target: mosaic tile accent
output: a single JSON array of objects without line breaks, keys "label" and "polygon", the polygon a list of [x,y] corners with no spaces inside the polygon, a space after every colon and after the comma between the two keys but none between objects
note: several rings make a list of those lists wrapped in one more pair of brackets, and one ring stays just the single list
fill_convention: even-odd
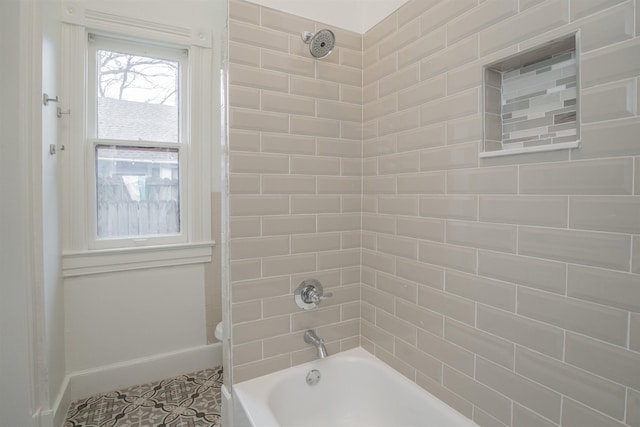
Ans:
[{"label": "mosaic tile accent", "polygon": [[64,427],[221,427],[221,389],[223,382],[223,374],[221,366],[152,383],[101,394],[73,402],[69,409]]},{"label": "mosaic tile accent", "polygon": [[506,149],[573,141],[577,140],[577,92],[576,87],[577,77],[576,50],[557,54],[545,59],[502,74],[501,81],[502,148]]}]

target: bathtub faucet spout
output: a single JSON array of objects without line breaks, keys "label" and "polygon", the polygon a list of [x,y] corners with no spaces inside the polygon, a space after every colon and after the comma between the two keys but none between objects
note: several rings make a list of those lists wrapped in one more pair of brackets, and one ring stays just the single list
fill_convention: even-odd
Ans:
[{"label": "bathtub faucet spout", "polygon": [[317,357],[321,359],[327,357],[327,351],[324,344],[324,340],[316,335],[315,331],[311,330],[307,330],[304,335],[304,341],[309,344],[315,345],[317,352]]}]

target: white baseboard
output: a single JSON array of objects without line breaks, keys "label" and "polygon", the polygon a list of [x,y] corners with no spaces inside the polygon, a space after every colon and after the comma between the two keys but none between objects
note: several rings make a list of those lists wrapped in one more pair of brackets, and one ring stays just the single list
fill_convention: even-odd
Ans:
[{"label": "white baseboard", "polygon": [[132,360],[68,374],[65,380],[66,387],[61,392],[58,401],[58,411],[55,411],[56,426],[62,426],[58,422],[58,412],[66,412],[70,402],[96,394],[156,381],[166,378],[222,365],[222,343],[215,343],[209,345],[192,348],[176,352],[167,353]]}]

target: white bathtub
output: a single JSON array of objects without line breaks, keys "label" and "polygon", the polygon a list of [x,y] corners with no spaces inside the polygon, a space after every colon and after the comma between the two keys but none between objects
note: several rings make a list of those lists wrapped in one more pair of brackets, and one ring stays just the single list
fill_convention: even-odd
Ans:
[{"label": "white bathtub", "polygon": [[[244,410],[248,422],[255,427],[427,427],[454,427],[477,426],[473,422],[460,414],[361,348],[357,348],[338,354],[234,385],[234,394]],[[306,376],[313,368],[320,372],[321,378],[316,385],[311,386],[306,383]]]}]

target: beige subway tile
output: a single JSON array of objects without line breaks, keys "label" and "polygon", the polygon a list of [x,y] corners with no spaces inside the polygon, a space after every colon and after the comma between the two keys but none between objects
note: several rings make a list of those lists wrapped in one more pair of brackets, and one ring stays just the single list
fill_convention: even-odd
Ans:
[{"label": "beige subway tile", "polygon": [[477,196],[436,196],[422,196],[420,199],[420,216],[435,218],[469,220],[475,220],[477,213]]},{"label": "beige subway tile", "polygon": [[640,131],[640,119],[634,117],[627,119],[590,124],[582,126],[581,135],[581,147],[577,150],[573,150],[572,159],[583,159],[605,157],[636,155],[640,154],[640,150],[637,143],[637,136]]},{"label": "beige subway tile", "polygon": [[254,111],[255,110],[246,110],[235,108],[230,108],[230,119],[229,126],[234,129],[251,130],[288,133],[289,125],[289,119],[287,115],[274,113]]},{"label": "beige subway tile", "polygon": [[465,273],[458,272],[453,270],[447,270],[445,277],[445,291],[488,305],[510,311],[515,311],[516,293],[516,289],[514,285]]},{"label": "beige subway tile", "polygon": [[368,85],[365,85],[362,89],[362,103],[365,105],[378,100],[379,96],[378,87],[378,83],[376,82]]},{"label": "beige subway tile", "polygon": [[[380,58],[383,58],[396,52],[403,47],[414,41],[420,37],[420,24],[419,20],[415,20],[405,25],[399,26],[397,31],[381,42],[378,46]],[[372,44],[368,45],[372,47]]]},{"label": "beige subway tile", "polygon": [[445,316],[452,318],[470,325],[473,325],[475,321],[475,306],[474,302],[446,292],[442,292],[426,286],[418,286],[418,305]]},{"label": "beige subway tile", "polygon": [[261,277],[261,260],[257,259],[250,260],[246,260],[230,261],[230,275],[232,281],[240,281],[254,279]]},{"label": "beige subway tile", "polygon": [[262,134],[262,152],[289,154],[314,155],[316,148],[315,138],[313,137],[293,135],[275,134],[264,132]]},{"label": "beige subway tile", "polygon": [[287,32],[291,34],[298,35],[305,31],[308,31],[313,28],[313,21],[276,10],[267,8],[262,8],[261,21],[262,26],[283,32]]},{"label": "beige subway tile", "polygon": [[395,217],[388,215],[371,215],[367,214],[363,216],[363,230],[368,231],[379,233],[395,234]]},{"label": "beige subway tile", "polygon": [[471,378],[445,366],[444,370],[443,385],[454,392],[483,410],[505,424],[509,424],[511,417],[511,400],[496,392],[484,385]]},{"label": "beige subway tile", "polygon": [[511,371],[484,360],[478,357],[476,364],[476,373],[475,377],[478,381],[507,396],[515,401],[520,403],[551,420],[556,422],[560,422],[562,398],[560,394],[545,387],[539,385]]},{"label": "beige subway tile", "polygon": [[547,293],[521,287],[518,291],[518,314],[525,316],[610,342],[615,344],[626,345],[627,335],[627,312],[588,302]]},{"label": "beige subway tile", "polygon": [[405,153],[396,155],[380,157],[378,163],[378,170],[379,174],[394,174],[403,173],[418,172],[420,167],[420,158],[413,153]]},{"label": "beige subway tile", "polygon": [[240,65],[231,64],[229,72],[229,84],[232,86],[241,86],[273,91],[286,92],[288,89],[288,78],[287,74]]},{"label": "beige subway tile", "polygon": [[[636,157],[635,160],[635,165],[634,169],[635,169],[634,190],[634,194],[636,195],[640,195],[640,157]],[[639,98],[638,102],[640,103],[640,92],[639,94]]]},{"label": "beige subway tile", "polygon": [[257,237],[261,235],[261,222],[260,217],[234,217],[230,219],[230,228],[231,238],[250,237]]},{"label": "beige subway tile", "polygon": [[[352,50],[344,48],[339,48],[339,57],[341,65],[362,70],[363,66],[363,53],[359,50]],[[362,88],[357,88],[358,93],[360,94],[358,103],[361,103]]]},{"label": "beige subway tile", "polygon": [[306,97],[299,97],[283,94],[268,92],[264,92],[262,96],[262,110],[266,111],[304,115],[313,116],[315,115],[315,102],[313,99]]},{"label": "beige subway tile", "polygon": [[451,95],[464,90],[467,89],[478,87],[482,84],[482,66],[477,61],[463,67],[459,67],[453,70],[447,70],[447,94]]},{"label": "beige subway tile", "polygon": [[306,253],[311,252],[332,251],[340,249],[340,233],[325,233],[321,234],[307,235],[291,236],[291,249],[292,253]]},{"label": "beige subway tile", "polygon": [[483,3],[472,11],[472,13],[465,14],[458,18],[447,23],[447,39],[449,43],[455,42],[468,36],[477,33],[486,28],[518,12],[518,0],[496,0]]},{"label": "beige subway tile", "polygon": [[395,352],[396,357],[413,367],[423,374],[431,378],[438,380],[441,378],[442,367],[442,363],[436,359],[419,350],[413,346],[407,344],[400,340],[396,340]]},{"label": "beige subway tile", "polygon": [[627,389],[628,396],[627,397],[627,413],[626,420],[627,424],[633,427],[637,427],[640,426],[640,392],[631,389]]},{"label": "beige subway tile", "polygon": [[300,195],[296,196],[294,195],[291,199],[291,213],[296,214],[311,214],[334,213],[340,213],[340,198],[336,196],[304,196]]},{"label": "beige subway tile", "polygon": [[322,62],[316,62],[316,78],[329,82],[346,84],[354,86],[362,87],[363,82],[361,70]]},{"label": "beige subway tile", "polygon": [[323,99],[335,100],[339,100],[340,86],[338,83],[323,81],[300,77],[290,76],[290,93],[292,94],[306,96]]},{"label": "beige subway tile", "polygon": [[454,169],[473,168],[478,165],[478,145],[475,141],[470,143],[457,144],[449,146],[426,149],[420,152],[420,167],[421,171],[445,170]]},{"label": "beige subway tile", "polygon": [[360,194],[361,192],[362,180],[358,177],[331,177],[319,176],[317,179],[317,192],[320,194]]},{"label": "beige subway tile", "polygon": [[405,341],[415,346],[417,338],[417,328],[413,325],[383,311],[376,311],[376,326],[380,327],[383,330],[391,334],[395,337]]},{"label": "beige subway tile", "polygon": [[386,135],[412,129],[419,127],[420,117],[420,112],[417,108],[413,108],[389,115],[379,120],[379,129],[380,135]]},{"label": "beige subway tile", "polygon": [[397,190],[398,194],[443,194],[445,191],[445,171],[437,171],[433,172],[414,174],[405,174],[397,176]]},{"label": "beige subway tile", "polygon": [[341,138],[355,142],[361,142],[363,139],[363,126],[361,121],[352,122],[346,121],[341,121],[340,125],[341,133]]},{"label": "beige subway tile", "polygon": [[268,297],[261,300],[263,316],[265,318],[287,315],[300,311],[300,309],[292,298],[290,294],[286,295],[274,297]]},{"label": "beige subway tile", "polygon": [[421,106],[420,112],[421,116],[421,125],[433,124],[444,121],[479,113],[478,112],[478,90],[474,89],[465,92],[430,102]]},{"label": "beige subway tile", "polygon": [[391,255],[411,259],[417,259],[418,244],[416,240],[412,239],[379,235],[377,245],[378,251]]},{"label": "beige subway tile", "polygon": [[402,110],[423,104],[436,99],[444,97],[446,94],[446,87],[444,74],[440,76],[435,77],[417,85],[412,85],[408,89],[397,92],[397,104],[399,109]]},{"label": "beige subway tile", "polygon": [[513,427],[557,427],[557,424],[550,421],[546,419],[534,412],[514,402],[513,409]]},{"label": "beige subway tile", "polygon": [[565,397],[563,402],[562,421],[562,426],[584,426],[591,425],[601,427],[624,427],[627,426],[609,417],[605,416],[600,413],[595,411],[588,407]]},{"label": "beige subway tile", "polygon": [[361,122],[362,118],[362,106],[345,103],[322,100],[317,100],[318,112],[318,117],[340,120],[353,121]]},{"label": "beige subway tile", "polygon": [[449,22],[454,18],[461,15],[466,11],[471,9],[477,6],[477,2],[473,0],[459,0],[454,2],[441,2],[428,10],[428,13],[423,14],[421,17],[421,24],[422,34],[429,33],[439,27],[443,26]]},{"label": "beige subway tile", "polygon": [[421,37],[408,45],[403,47],[398,50],[398,67],[401,69],[405,67],[418,62],[422,59],[446,47],[446,31],[444,26],[438,29]]},{"label": "beige subway tile", "polygon": [[342,213],[355,213],[362,214],[363,211],[362,206],[362,197],[359,195],[346,195],[342,197]]},{"label": "beige subway tile", "polygon": [[382,176],[380,177],[367,177],[363,178],[363,188],[364,194],[394,194],[396,191],[396,181],[395,176]]},{"label": "beige subway tile", "polygon": [[362,259],[361,263],[363,266],[382,271],[392,274],[394,273],[395,257],[384,254],[376,253],[364,250],[362,252]]},{"label": "beige subway tile", "polygon": [[340,251],[331,251],[318,253],[318,269],[322,270],[338,268],[352,267],[360,264],[360,250],[342,250]]},{"label": "beige subway tile", "polygon": [[312,176],[292,175],[267,175],[262,177],[262,190],[263,194],[314,194],[316,187],[316,178]]},{"label": "beige subway tile", "polygon": [[318,138],[317,144],[318,148],[318,155],[323,156],[331,156],[361,159],[362,143],[358,141],[347,141],[343,139],[336,139]]},{"label": "beige subway tile", "polygon": [[335,158],[315,157],[306,156],[304,157],[291,157],[291,174],[312,175],[340,175],[340,159]]},{"label": "beige subway tile", "polygon": [[262,341],[254,341],[244,344],[238,345],[234,345],[232,350],[233,352],[234,361],[236,365],[243,365],[261,360],[262,360]]},{"label": "beige subway tile", "polygon": [[247,24],[231,20],[229,23],[229,36],[230,40],[263,48],[286,52],[288,51],[289,43],[288,36],[280,32],[269,30],[255,25]]},{"label": "beige subway tile", "polygon": [[238,174],[229,174],[229,188],[231,194],[259,194],[261,190],[260,183],[260,175],[256,174],[247,174],[242,173]]},{"label": "beige subway tile", "polygon": [[297,75],[314,78],[315,73],[315,64],[313,60],[280,53],[271,51],[263,50],[261,56],[261,68],[270,70],[283,72],[287,74]]},{"label": "beige subway tile", "polygon": [[394,336],[384,331],[380,328],[369,322],[363,320],[362,325],[362,337],[370,341],[380,348],[384,348],[388,351],[393,351],[394,345]]},{"label": "beige subway tile", "polygon": [[[468,63],[478,58],[478,36],[474,35],[454,44],[449,44],[446,49],[442,51],[430,56],[420,63],[420,76],[421,80],[425,80],[443,73]],[[447,43],[452,43],[449,39]]]},{"label": "beige subway tile", "polygon": [[478,269],[480,275],[539,289],[562,294],[565,294],[566,270],[566,266],[562,263],[502,253],[483,251],[479,251],[478,256]]},{"label": "beige subway tile", "polygon": [[268,256],[284,255],[289,253],[289,238],[288,237],[268,237],[254,238],[235,239],[230,242],[231,259],[235,260]]},{"label": "beige subway tile", "polygon": [[266,339],[263,342],[263,347],[264,357],[268,358],[279,355],[286,354],[296,351],[305,349],[309,346],[304,341],[302,333],[294,333]]},{"label": "beige subway tile", "polygon": [[498,251],[515,253],[516,249],[517,233],[517,227],[513,225],[494,224],[473,222],[453,221],[447,221],[446,228],[446,239],[447,243],[464,246],[469,246],[473,247]]},{"label": "beige subway tile", "polygon": [[232,153],[230,156],[230,173],[263,173],[267,174],[288,173],[289,171],[289,160],[287,156],[281,155],[255,154],[239,153]]},{"label": "beige subway tile", "polygon": [[255,362],[233,367],[233,377],[235,382],[240,382],[245,381],[291,367],[290,355],[286,354],[267,359],[265,359]]},{"label": "beige subway tile", "polygon": [[487,29],[480,33],[480,52],[481,56],[485,55],[490,53],[560,26],[569,22],[569,9],[568,0],[552,0],[539,7],[529,9],[512,18],[503,21]]},{"label": "beige subway tile", "polygon": [[365,104],[363,110],[363,115],[364,121],[368,121],[380,118],[388,115],[397,111],[397,97],[394,93],[393,95],[387,96]]},{"label": "beige subway tile", "polygon": [[399,27],[402,27],[411,21],[418,18],[429,9],[440,2],[437,0],[410,0],[406,3],[397,11],[398,15],[398,23]]},{"label": "beige subway tile", "polygon": [[257,320],[261,318],[262,316],[261,302],[258,300],[232,304],[232,315],[233,323],[240,323]]},{"label": "beige subway tile", "polygon": [[614,232],[636,234],[640,234],[640,198],[629,196],[578,196],[574,197],[570,197],[570,213],[569,225],[571,228]]},{"label": "beige subway tile", "polygon": [[298,116],[290,116],[290,123],[291,133],[300,135],[304,135],[324,137],[339,137],[340,133],[340,122],[336,120],[317,118]]},{"label": "beige subway tile", "polygon": [[288,196],[254,196],[232,195],[230,202],[230,216],[237,216],[274,215],[289,213],[289,200]]},{"label": "beige subway tile", "polygon": [[301,254],[299,255],[289,255],[285,256],[264,258],[262,268],[263,272],[263,276],[267,277],[276,276],[294,273],[309,272],[314,272],[316,269],[316,254]]},{"label": "beige subway tile", "polygon": [[291,327],[292,331],[299,331],[316,328],[324,325],[336,323],[340,321],[340,311],[339,307],[320,308],[322,307],[310,311],[294,313],[291,317]]},{"label": "beige subway tile", "polygon": [[454,120],[447,123],[447,144],[455,144],[473,141],[478,141],[482,139],[482,119],[480,115]]},{"label": "beige subway tile", "polygon": [[392,313],[394,312],[394,302],[392,298],[389,298],[389,295],[385,293],[371,287],[367,286],[363,286],[361,290],[361,295],[362,301],[367,303],[379,309]]},{"label": "beige subway tile", "polygon": [[630,329],[629,344],[629,348],[637,352],[640,352],[640,314],[636,313],[630,313]]},{"label": "beige subway tile", "polygon": [[582,66],[581,73],[582,87],[587,88],[595,85],[637,76],[640,74],[640,40],[636,39],[626,41],[605,49],[601,49],[582,55],[581,60]]},{"label": "beige subway tile", "polygon": [[229,129],[229,147],[230,151],[249,151],[256,152],[260,151],[260,133],[258,132],[237,130],[235,129]]},{"label": "beige subway tile", "polygon": [[513,314],[479,304],[477,308],[477,327],[480,329],[533,350],[550,356],[559,359],[563,358],[564,334],[562,329]]},{"label": "beige subway tile", "polygon": [[401,215],[409,215],[416,216],[418,213],[418,200],[416,197],[396,196],[380,196],[378,199],[378,213],[382,214]]},{"label": "beige subway tile", "polygon": [[397,217],[397,235],[400,236],[410,237],[418,239],[429,240],[440,242],[444,242],[445,225],[443,220],[438,220],[422,218]]},{"label": "beige subway tile", "polygon": [[317,216],[317,226],[318,232],[330,232],[345,231],[360,230],[361,226],[361,214],[321,214]]},{"label": "beige subway tile", "polygon": [[581,23],[581,38],[580,40],[582,53],[595,49],[603,47],[632,38],[634,37],[633,28],[634,26],[633,5],[630,1],[629,3],[615,7],[600,13],[592,19],[589,19]]},{"label": "beige subway tile", "polygon": [[289,316],[281,316],[277,317],[233,325],[233,335],[234,343],[240,344],[283,334],[290,332]]},{"label": "beige subway tile", "polygon": [[640,365],[640,355],[625,348],[611,345],[606,343],[571,333],[567,333],[566,340],[565,361],[568,363],[616,382],[635,389],[640,389],[640,370],[636,368]]},{"label": "beige subway tile", "polygon": [[506,156],[484,158],[480,159],[480,167],[492,167],[512,165],[520,165],[536,163],[543,163],[567,161],[570,159],[570,154],[573,150],[554,150],[550,151],[537,153],[536,152],[530,153],[514,154]]},{"label": "beige subway tile", "polygon": [[572,21],[577,19],[582,18],[595,13],[619,3],[624,0],[592,0],[587,2],[580,0],[570,0],[571,19]]},{"label": "beige subway tile", "polygon": [[[361,312],[360,308],[361,306],[359,292],[358,293],[357,301],[341,305],[341,318],[343,321],[348,320],[354,320],[359,322],[361,318]],[[360,346],[360,342],[359,341],[360,335],[359,333],[360,327],[358,326],[357,342],[355,346],[349,348],[354,348]],[[345,351],[344,347],[342,351]]]},{"label": "beige subway tile", "polygon": [[476,194],[513,194],[517,193],[518,175],[518,167],[506,166],[508,167],[496,167],[464,170],[452,171],[447,171],[447,190],[449,193]]},{"label": "beige subway tile", "polygon": [[483,411],[477,407],[475,407],[473,413],[472,420],[477,424],[482,426],[491,427],[505,427],[506,425],[494,417]]},{"label": "beige subway tile", "polygon": [[418,149],[443,146],[446,145],[446,128],[444,124],[437,124],[437,125],[426,127],[411,131],[399,134],[397,137],[397,151],[412,151]]},{"label": "beige subway tile", "polygon": [[561,196],[480,196],[479,201],[479,221],[528,225],[556,227],[567,227],[568,198]]},{"label": "beige subway tile", "polygon": [[363,89],[361,88],[351,86],[347,85],[340,85],[340,101],[353,104],[363,106]]},{"label": "beige subway tile", "polygon": [[232,64],[237,64],[248,65],[254,67],[259,67],[260,61],[260,48],[259,48],[241,43],[229,42],[229,62]]},{"label": "beige subway tile", "polygon": [[632,241],[632,273],[640,274],[640,236],[633,236]]},{"label": "beige subway tile", "polygon": [[518,346],[516,350],[516,372],[524,376],[563,394],[586,404],[609,415],[620,418],[624,415],[625,391],[624,387],[564,363],[530,351]]},{"label": "beige subway tile", "polygon": [[269,297],[290,295],[290,291],[289,276],[283,276],[281,277],[277,277],[261,279],[248,280],[240,282],[234,282],[232,288],[234,303],[256,300]]},{"label": "beige subway tile", "polygon": [[629,271],[630,249],[630,236],[617,234],[541,228],[520,227],[518,236],[519,242],[518,254],[561,261],[625,271]]},{"label": "beige subway tile", "polygon": [[445,331],[444,335],[445,339],[470,351],[475,354],[486,358],[509,369],[513,369],[514,363],[514,344],[479,330],[473,327],[462,324],[446,318],[445,321]]},{"label": "beige subway tile", "polygon": [[[325,270],[323,271],[319,271],[314,273],[314,278],[322,283],[324,288],[328,290],[328,288],[335,288],[341,285],[340,276],[340,270]],[[308,274],[292,274],[291,277],[292,290],[296,288],[300,283],[309,278]]]},{"label": "beige subway tile", "polygon": [[360,323],[359,319],[352,319],[354,320],[342,321],[342,322],[319,327],[318,333],[324,340],[329,342],[339,340],[343,340],[359,336],[360,328]]},{"label": "beige subway tile", "polygon": [[394,135],[389,135],[385,136],[381,136],[378,138],[367,141],[363,144],[363,157],[368,158],[374,156],[378,156],[387,154],[391,154],[397,152],[396,147],[397,147],[396,136]]},{"label": "beige subway tile", "polygon": [[413,381],[416,375],[416,369],[401,360],[395,356],[391,353],[379,347],[375,349],[375,356],[395,370],[402,375],[409,379],[409,380]]},{"label": "beige subway tile", "polygon": [[363,74],[364,78],[363,83],[364,85],[368,85],[377,81],[397,71],[396,65],[396,61],[394,56],[377,61],[368,67],[365,67]]},{"label": "beige subway tile", "polygon": [[[420,308],[415,304],[400,300],[396,300],[395,312],[398,317],[412,324],[421,329],[442,337],[443,329],[443,316],[432,311]],[[420,338],[418,338],[418,343],[420,343]]]},{"label": "beige subway tile", "polygon": [[340,176],[346,176],[363,177],[363,164],[362,160],[358,159],[350,159],[344,158],[339,160],[340,168]]},{"label": "beige subway tile", "polygon": [[474,369],[474,357],[472,353],[448,341],[441,338],[442,330],[438,332],[437,336],[418,329],[418,348],[442,361],[448,365],[468,375],[473,375]]},{"label": "beige subway tile", "polygon": [[550,164],[526,165],[520,166],[520,193],[525,194],[592,194],[596,195],[631,194],[633,177],[633,160],[626,158],[587,161],[565,162]]},{"label": "beige subway tile", "polygon": [[[399,92],[403,89],[414,86],[420,81],[419,74],[418,64],[404,69],[384,78],[379,81],[379,96],[382,97]],[[399,106],[401,110],[404,107]]]},{"label": "beige subway tile", "polygon": [[260,109],[260,92],[258,89],[248,88],[236,86],[231,86],[229,89],[229,107],[236,107],[252,109]]},{"label": "beige subway tile", "polygon": [[310,233],[316,232],[316,215],[294,215],[292,216],[270,216],[262,218],[262,233],[264,236],[273,235],[284,235]]},{"label": "beige subway tile", "polygon": [[395,33],[398,27],[397,22],[397,14],[392,13],[374,26],[374,27],[367,31],[363,38],[363,48],[366,50],[370,48],[392,34]]},{"label": "beige subway tile", "polygon": [[260,21],[260,6],[243,1],[230,1],[228,5],[229,11],[229,17],[232,19],[238,20],[254,24],[259,25]]}]

